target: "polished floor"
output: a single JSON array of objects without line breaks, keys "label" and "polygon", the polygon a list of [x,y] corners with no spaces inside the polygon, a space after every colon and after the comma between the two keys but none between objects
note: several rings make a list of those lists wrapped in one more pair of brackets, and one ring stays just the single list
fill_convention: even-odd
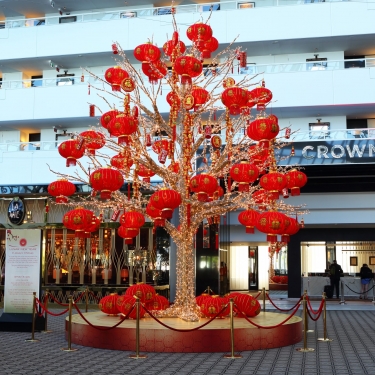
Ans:
[{"label": "polished floor", "polygon": [[[327,316],[328,336],[333,342],[321,342],[316,339],[323,337],[323,322],[321,317],[316,323],[310,320],[308,329],[314,331],[307,334],[307,346],[315,351],[303,353],[295,350],[303,346],[303,342],[291,346],[273,349],[242,352],[240,359],[225,359],[221,353],[207,354],[147,353],[147,359],[129,359],[131,352],[97,349],[74,345],[79,350],[75,352],[65,352],[60,349],[67,346],[64,335],[64,317],[49,317],[49,329],[53,331],[47,334],[36,333],[35,337],[42,341],[33,343],[25,342],[30,334],[4,332],[0,332],[0,374],[48,375],[61,374],[78,374],[82,375],[101,374],[111,375],[124,374],[161,374],[165,375],[180,374],[211,374],[302,375],[310,375],[321,374],[326,375],[375,374],[375,304],[370,300],[358,300],[347,301],[341,305],[338,300],[328,300],[327,305]],[[274,294],[270,296],[277,306],[285,309],[294,305],[297,300],[287,300],[283,294]],[[265,310],[275,312],[274,308],[267,301]],[[318,309],[319,301],[312,301],[313,309]]]}]

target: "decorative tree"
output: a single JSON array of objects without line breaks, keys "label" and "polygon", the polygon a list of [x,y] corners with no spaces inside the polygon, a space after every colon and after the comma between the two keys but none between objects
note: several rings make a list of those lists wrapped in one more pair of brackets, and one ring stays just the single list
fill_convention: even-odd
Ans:
[{"label": "decorative tree", "polygon": [[[277,166],[277,151],[290,136],[290,128],[286,129],[284,140],[277,139],[279,129],[277,117],[266,113],[266,108],[272,97],[271,91],[265,88],[265,82],[244,74],[237,84],[231,76],[236,63],[246,67],[246,53],[230,45],[211,59],[204,73],[202,62],[219,46],[208,23],[198,22],[188,28],[187,36],[193,43],[187,50],[177,30],[177,25],[172,12],[174,30],[172,38],[163,45],[164,58],[158,47],[149,42],[135,48],[134,57],[142,62],[142,72],[134,67],[118,43],[114,43],[113,50],[117,57],[117,66],[107,70],[103,79],[89,72],[98,81],[103,82],[103,88],[96,88],[110,109],[100,117],[101,129],[76,135],[72,144],[59,146],[69,165],[78,164],[83,173],[79,169],[72,175],[55,171],[60,176],[72,181],[90,184],[93,189],[91,196],[80,201],[66,204],[75,206],[110,208],[118,212],[121,208],[128,213],[140,213],[154,221],[154,226],[164,226],[177,247],[177,280],[175,304],[164,313],[194,322],[200,315],[195,300],[195,271],[194,240],[197,229],[205,218],[219,225],[221,216],[231,211],[245,209],[251,233],[255,227],[266,233],[269,242],[277,242],[277,234],[285,235],[289,216],[299,214],[303,208],[290,206],[278,198],[281,191],[286,198],[289,188],[296,188],[294,180],[288,186],[291,167]],[[140,230],[123,215],[120,220],[121,235],[128,244]],[[77,150],[85,150],[95,171],[87,170],[77,159],[82,156]],[[159,111],[161,101],[166,99],[170,106],[169,117]],[[132,185],[132,190],[124,194],[118,190],[125,180]],[[178,209],[179,225],[174,225],[169,221],[174,209]],[[124,106],[110,104],[109,94]],[[157,175],[161,184],[150,183],[150,177]],[[113,150],[117,155],[111,159],[106,150]],[[253,106],[257,108],[255,116],[250,115]],[[91,104],[89,113],[93,116],[94,108]],[[145,80],[144,75],[149,76],[149,84]],[[109,83],[113,91],[105,89]],[[102,166],[110,163],[112,168]],[[95,196],[100,192],[101,199]]]}]

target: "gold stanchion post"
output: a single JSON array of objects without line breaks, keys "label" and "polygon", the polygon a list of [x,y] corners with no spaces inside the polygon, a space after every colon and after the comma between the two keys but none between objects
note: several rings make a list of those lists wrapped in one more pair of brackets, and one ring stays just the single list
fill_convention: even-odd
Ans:
[{"label": "gold stanchion post", "polygon": [[145,355],[140,355],[139,351],[140,341],[140,299],[135,296],[133,297],[136,298],[136,353],[129,356],[129,358],[136,359],[143,359],[148,357]]},{"label": "gold stanchion post", "polygon": [[[306,312],[306,332],[309,333],[314,332],[314,330],[309,329],[308,326],[308,320],[307,309]],[[307,307],[307,300],[308,296],[307,293],[307,289],[306,291],[305,289],[304,294],[306,301],[306,309]]]},{"label": "gold stanchion post", "polygon": [[33,292],[33,302],[32,307],[33,305],[32,314],[32,334],[31,339],[27,339],[24,341],[29,342],[38,342],[41,340],[35,339],[34,334],[35,336],[35,331],[36,309],[36,292]]},{"label": "gold stanchion post", "polygon": [[316,340],[324,342],[330,342],[334,340],[327,338],[327,334],[326,317],[326,294],[327,293],[323,292],[323,296],[322,297],[324,302],[323,303],[323,322],[324,336],[323,338],[319,338]]},{"label": "gold stanchion post", "polygon": [[234,301],[232,297],[230,300],[230,322],[231,340],[231,354],[229,355],[224,355],[224,358],[233,359],[242,358],[242,356],[240,355],[235,355],[234,352],[234,324],[233,307]]},{"label": "gold stanchion post", "polygon": [[48,309],[49,291],[47,288],[45,295],[45,304],[44,308],[45,312],[45,324],[44,331],[41,332],[44,333],[50,333],[53,331],[49,330],[48,329],[48,312],[47,314]]},{"label": "gold stanchion post", "polygon": [[211,290],[209,285],[207,288],[207,291],[208,295],[211,295]]},{"label": "gold stanchion post", "polygon": [[63,348],[60,350],[68,352],[78,351],[78,349],[76,348],[72,348],[71,345],[71,337],[72,315],[73,298],[71,295],[69,298],[69,313],[68,332],[68,348]]},{"label": "gold stanchion post", "polygon": [[304,294],[303,297],[303,317],[304,317],[303,321],[304,325],[303,336],[303,348],[297,348],[296,350],[300,352],[313,352],[315,349],[307,347],[307,307],[306,294]]},{"label": "gold stanchion post", "polygon": [[265,312],[266,300],[266,291],[264,286],[262,291],[263,301],[263,312]]},{"label": "gold stanchion post", "polygon": [[88,291],[89,293],[88,286],[86,286],[85,295],[85,300],[86,300],[85,304],[86,302],[85,309],[86,314],[88,311],[88,307],[89,299],[88,294],[89,296]]}]

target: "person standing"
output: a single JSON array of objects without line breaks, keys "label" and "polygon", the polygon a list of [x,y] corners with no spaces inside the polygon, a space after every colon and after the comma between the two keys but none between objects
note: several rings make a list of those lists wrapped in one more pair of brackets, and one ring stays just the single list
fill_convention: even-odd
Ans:
[{"label": "person standing", "polygon": [[373,278],[373,274],[371,270],[368,266],[367,264],[363,264],[363,265],[360,270],[361,284],[361,294],[359,298],[362,299],[367,299],[367,295],[369,284],[372,278]]},{"label": "person standing", "polygon": [[333,262],[330,266],[330,279],[331,285],[333,289],[333,293],[334,292],[336,288],[336,297],[339,298],[339,294],[340,294],[339,290],[340,278],[343,273],[343,271],[341,267],[337,262],[336,260],[333,260]]}]

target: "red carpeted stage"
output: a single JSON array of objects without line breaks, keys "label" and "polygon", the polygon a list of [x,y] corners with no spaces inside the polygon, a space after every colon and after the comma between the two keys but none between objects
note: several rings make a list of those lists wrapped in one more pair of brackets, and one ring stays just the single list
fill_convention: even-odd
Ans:
[{"label": "red carpeted stage", "polygon": [[[140,323],[140,352],[178,352],[185,353],[208,352],[231,352],[230,335],[230,318],[216,319],[201,329],[188,332],[178,332],[164,327],[151,318],[141,318]],[[260,329],[252,325],[243,318],[234,318],[234,327],[235,351],[245,351],[280,347],[294,344],[302,340],[302,319],[295,316],[282,325],[277,326],[289,316],[285,314],[262,312],[256,317],[250,319],[260,326],[269,327],[278,326],[268,329]],[[91,327],[77,314],[72,316],[72,343],[97,348],[130,351],[134,352],[136,347],[136,320],[126,320],[117,327],[110,330],[101,330]],[[120,316],[108,316],[101,312],[84,313],[85,318],[93,325],[103,327],[113,327],[119,320]],[[173,328],[190,330],[204,324],[208,319],[201,318],[199,322],[186,322],[176,318],[161,318],[163,323]],[[68,321],[66,321],[66,337],[67,333]]]}]

